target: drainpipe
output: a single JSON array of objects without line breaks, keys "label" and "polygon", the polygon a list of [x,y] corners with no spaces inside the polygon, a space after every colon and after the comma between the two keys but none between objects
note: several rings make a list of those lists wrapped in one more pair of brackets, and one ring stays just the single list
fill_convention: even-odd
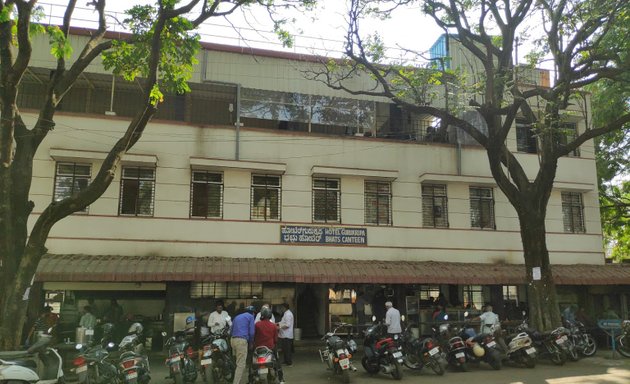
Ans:
[{"label": "drainpipe", "polygon": [[240,160],[240,128],[241,124],[240,120],[241,102],[241,86],[239,82],[236,86],[236,121],[235,125],[236,127],[235,160]]}]

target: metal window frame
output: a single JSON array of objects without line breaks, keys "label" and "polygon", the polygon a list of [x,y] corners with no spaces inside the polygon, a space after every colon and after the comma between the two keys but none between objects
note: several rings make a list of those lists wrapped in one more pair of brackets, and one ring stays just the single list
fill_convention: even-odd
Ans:
[{"label": "metal window frame", "polygon": [[483,308],[484,302],[484,292],[483,285],[476,285],[462,285],[462,295],[463,301],[465,305],[472,303],[475,303],[473,297],[474,293],[479,293],[481,298],[481,302],[480,304]]},{"label": "metal window frame", "polygon": [[[422,206],[423,212],[423,227],[442,228],[449,228],[450,226],[448,211],[448,203],[447,184],[422,183],[421,186],[421,194],[423,202]],[[442,215],[445,215],[445,226],[439,225],[438,226],[436,218],[435,211],[436,203],[435,205],[436,197],[443,201],[443,210]],[[432,205],[431,215],[433,223],[434,224],[430,225],[424,222],[424,199],[431,199]],[[437,195],[435,192],[436,187],[443,188],[444,194],[442,195]],[[431,188],[431,193],[425,193],[425,187]]]},{"label": "metal window frame", "polygon": [[[250,199],[250,221],[270,221],[277,222],[281,221],[282,217],[282,175],[274,174],[252,173],[251,176]],[[260,188],[264,188],[265,194],[269,190],[278,190],[278,200],[277,204],[278,218],[271,218],[267,217],[267,199],[265,199],[265,203],[264,216],[263,218],[258,217],[254,217],[254,190]],[[267,182],[263,185],[254,183],[254,177],[263,177],[267,180],[268,177],[278,178],[278,185],[271,185],[267,184]],[[271,206],[268,207],[271,209]]]},{"label": "metal window frame", "polygon": [[[577,192],[562,192],[561,195],[562,204],[563,220],[563,225],[565,232],[570,233],[586,233],[585,221],[584,212],[584,206],[583,201],[582,194]],[[565,208],[569,208],[569,215],[568,220],[570,223],[570,231],[566,231],[566,227],[564,224],[567,218],[565,216]],[[574,219],[575,215],[574,214],[577,210],[580,214],[581,222],[577,224]],[[574,199],[576,196],[578,201],[574,203]]]},{"label": "metal window frame", "polygon": [[[489,229],[496,230],[495,200],[494,197],[494,189],[490,187],[486,187],[470,186],[469,189],[470,209],[471,225],[472,228]],[[491,218],[491,225],[486,227],[479,226],[475,226],[473,222],[473,201],[486,202],[490,202]],[[472,190],[490,190],[490,197],[472,196]],[[481,214],[478,215],[481,217]]]},{"label": "metal window frame", "polygon": [[[239,299],[253,299],[251,298],[263,299],[264,287],[263,282],[218,282],[196,281],[191,282],[189,291],[191,298]],[[227,292],[230,292],[229,284],[238,285],[238,295],[231,295]],[[250,294],[246,295],[242,294],[244,286],[249,286],[249,290]],[[223,288],[217,294],[217,285],[221,284]],[[260,289],[255,291],[254,290],[254,285],[259,285]]]},{"label": "metal window frame", "polygon": [[[218,171],[200,170],[191,169],[190,196],[189,218],[222,219],[223,218],[224,188],[224,176],[223,172]],[[209,211],[207,208],[205,216],[193,216],[193,188],[194,184],[218,185],[220,186],[219,207],[219,212],[220,212],[218,216],[209,216]],[[194,173],[201,173],[219,175],[221,176],[221,182],[213,182],[209,181],[207,176],[205,182],[194,181]],[[209,196],[207,196],[208,200],[209,202]]]},{"label": "metal window frame", "polygon": [[[72,190],[74,191],[75,180],[77,179],[76,170],[77,165],[87,166],[89,170],[89,175],[87,176],[88,186],[91,182],[92,168],[92,163],[73,162],[63,161],[58,161],[55,165],[55,170],[53,187],[52,202],[59,201],[54,199],[57,197],[58,179],[61,176],[72,176]],[[72,165],[73,170],[71,175],[59,175],[59,165]],[[77,211],[73,213],[85,214],[89,214],[89,206],[87,206],[82,210]],[[81,178],[85,178],[82,175]]]},{"label": "metal window frame", "polygon": [[[317,177],[312,177],[312,219],[314,223],[334,223],[341,224],[341,178]],[[316,206],[315,201],[315,191],[325,191],[325,205],[324,220],[316,220],[315,217]],[[336,220],[328,220],[328,210],[330,205],[328,199],[328,191],[336,192],[336,201],[337,215]],[[337,188],[335,189],[328,188],[328,181],[337,181]],[[315,187],[315,180],[324,180],[324,187]]]},{"label": "metal window frame", "polygon": [[[142,166],[122,165],[121,170],[120,188],[118,216],[137,217],[153,217],[155,209],[155,196],[157,169],[154,165],[153,167],[147,166]],[[136,197],[135,211],[133,214],[127,213],[122,213],[122,209],[124,190],[124,180],[134,180],[138,181],[138,192],[140,189],[140,181],[147,181],[152,182],[152,189],[150,205],[151,214],[138,214],[138,206],[139,192]],[[153,179],[140,178],[140,169],[149,169],[153,171]],[[130,169],[134,168],[138,169],[138,176],[134,178],[129,177],[125,177],[124,173],[125,169]]]},{"label": "metal window frame", "polygon": [[[366,224],[382,226],[393,226],[392,207],[392,185],[391,181],[373,180],[364,180],[364,219]],[[368,221],[368,196],[376,197],[376,216],[374,221]],[[379,196],[386,196],[388,201],[386,209],[388,221],[384,223],[379,222],[381,209]],[[372,193],[368,191],[367,184],[376,184],[376,192]],[[388,191],[387,193],[379,193],[379,185],[387,185]]]}]

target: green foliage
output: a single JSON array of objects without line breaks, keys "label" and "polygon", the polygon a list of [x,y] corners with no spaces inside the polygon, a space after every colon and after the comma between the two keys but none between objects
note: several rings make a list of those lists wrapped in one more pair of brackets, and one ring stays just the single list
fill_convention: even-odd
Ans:
[{"label": "green foliage", "polygon": [[609,257],[616,261],[630,260],[630,181],[626,180],[618,186],[614,185],[606,189],[607,193],[600,195],[601,212],[603,229],[605,236],[605,247],[607,248]]},{"label": "green foliage", "polygon": [[72,54],[73,50],[67,39],[65,35],[58,26],[50,26],[45,30],[48,34],[51,47],[51,54],[57,59],[68,59]]},{"label": "green foliage", "polygon": [[0,23],[4,23],[10,21],[13,9],[13,4],[9,4],[11,5],[6,5],[1,9],[0,10]]}]

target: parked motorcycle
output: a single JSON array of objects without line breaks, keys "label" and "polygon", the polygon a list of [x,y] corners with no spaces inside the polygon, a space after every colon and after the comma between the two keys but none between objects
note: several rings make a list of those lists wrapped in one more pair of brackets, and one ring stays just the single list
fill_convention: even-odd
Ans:
[{"label": "parked motorcycle", "polygon": [[253,357],[250,374],[250,383],[257,384],[275,384],[278,377],[276,370],[277,363],[274,351],[265,346],[260,346],[255,349],[253,353]]},{"label": "parked motorcycle", "polygon": [[585,326],[582,322],[578,321],[568,322],[568,328],[570,332],[570,338],[575,345],[578,352],[579,353],[584,356],[589,357],[593,356],[597,350],[597,345],[594,338],[587,330]]},{"label": "parked motorcycle", "polygon": [[200,363],[200,372],[204,383],[208,384],[231,383],[233,379],[236,366],[228,341],[229,333],[229,328],[224,329],[204,337],[201,342],[203,347],[202,357]]},{"label": "parked motorcycle", "polygon": [[537,361],[537,352],[534,346],[531,338],[527,333],[523,332],[511,335],[505,335],[505,332],[502,330],[500,325],[497,324],[492,327],[492,332],[499,346],[503,345],[507,350],[503,351],[506,359],[520,365],[530,368],[534,368]]},{"label": "parked motorcycle", "polygon": [[37,342],[25,351],[12,351],[0,352],[0,383],[44,383],[48,384],[61,383],[66,383],[62,369],[62,359],[58,352],[53,348],[49,347],[52,338],[51,334],[52,328],[40,336]]},{"label": "parked motorcycle", "polygon": [[105,349],[100,343],[89,347],[82,344],[77,344],[76,349],[80,352],[73,361],[74,371],[77,375],[79,384],[104,384],[108,383],[117,384],[121,383],[119,372],[116,366],[106,359],[109,357],[109,351],[115,347],[114,343],[110,342]]},{"label": "parked motorcycle", "polygon": [[[494,370],[500,370],[502,366],[502,361],[501,354],[497,349],[497,344],[492,333],[487,333],[477,334],[473,329],[468,326],[468,322],[464,322],[464,326],[460,328],[459,336],[465,339],[467,359],[467,361],[474,363],[487,362]],[[466,311],[465,315],[467,318],[468,314]]]},{"label": "parked motorcycle", "polygon": [[557,327],[552,333],[559,335],[563,341],[559,346],[568,359],[566,360],[578,361],[580,357],[577,347],[574,342],[573,338],[571,336],[570,330],[564,327]]},{"label": "parked motorcycle", "polygon": [[[168,357],[166,360],[166,364],[169,368],[169,377],[174,380],[175,384],[192,383],[197,379],[197,369],[193,360],[195,353],[187,339],[185,331],[176,331],[174,335],[167,339],[165,345],[169,348]],[[167,336],[164,331],[163,336]]]},{"label": "parked motorcycle", "polygon": [[517,327],[517,331],[526,333],[532,340],[537,352],[539,358],[549,359],[556,365],[561,365],[565,364],[567,358],[560,346],[569,338],[557,329],[548,333],[541,333],[529,327],[525,318],[522,323]]},{"label": "parked motorcycle", "polygon": [[446,355],[446,362],[452,367],[461,370],[465,372],[468,371],[468,361],[466,351],[466,345],[463,338],[458,335],[456,328],[447,323],[442,323],[437,328],[433,328],[433,332]]},{"label": "parked motorcycle", "polygon": [[[319,350],[320,358],[334,374],[340,375],[343,383],[350,383],[350,378],[349,371],[357,371],[353,365],[351,359],[357,350],[357,345],[351,336],[352,324],[340,323],[334,328],[332,332],[328,332],[321,340],[325,340],[325,348]],[[336,332],[342,328],[348,328],[348,333],[343,337]]]},{"label": "parked motorcycle", "polygon": [[625,357],[630,358],[630,320],[624,320],[622,323],[622,331],[620,335],[615,338],[616,344],[616,349],[621,355]]},{"label": "parked motorcycle", "polygon": [[413,335],[411,331],[411,323],[406,326],[401,336],[400,344],[403,351],[403,364],[407,367],[414,370],[420,370],[426,367],[431,368],[436,374],[440,376],[444,374],[447,361],[444,359],[442,349],[436,340],[430,337],[425,338],[421,340]]},{"label": "parked motorcycle", "polygon": [[364,345],[364,356],[362,359],[362,364],[365,370],[371,374],[376,374],[380,371],[386,374],[391,374],[393,378],[398,380],[402,379],[402,371],[403,357],[402,348],[398,346],[393,338],[386,336],[387,327],[381,323],[377,323],[368,328],[365,332]]},{"label": "parked motorcycle", "polygon": [[127,334],[118,346],[120,352],[119,363],[119,370],[122,382],[126,384],[148,384],[150,381],[150,370],[149,361],[144,350],[144,345],[141,339],[143,328],[140,323],[135,323],[130,326]]}]

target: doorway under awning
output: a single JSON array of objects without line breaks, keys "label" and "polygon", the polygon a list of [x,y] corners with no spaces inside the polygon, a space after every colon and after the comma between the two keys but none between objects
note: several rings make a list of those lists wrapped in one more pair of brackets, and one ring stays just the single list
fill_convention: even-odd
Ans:
[{"label": "doorway under awning", "polygon": [[[324,283],[436,284],[452,284],[513,285],[526,284],[525,266],[521,264],[496,264],[426,261],[343,260],[333,259],[318,259],[314,260],[210,257],[142,256],[97,255],[75,254],[58,255],[48,254],[41,259],[36,274],[36,282],[114,282],[225,281],[263,282]],[[622,264],[574,264],[552,266],[555,283],[561,285],[630,285],[630,265]]]}]

